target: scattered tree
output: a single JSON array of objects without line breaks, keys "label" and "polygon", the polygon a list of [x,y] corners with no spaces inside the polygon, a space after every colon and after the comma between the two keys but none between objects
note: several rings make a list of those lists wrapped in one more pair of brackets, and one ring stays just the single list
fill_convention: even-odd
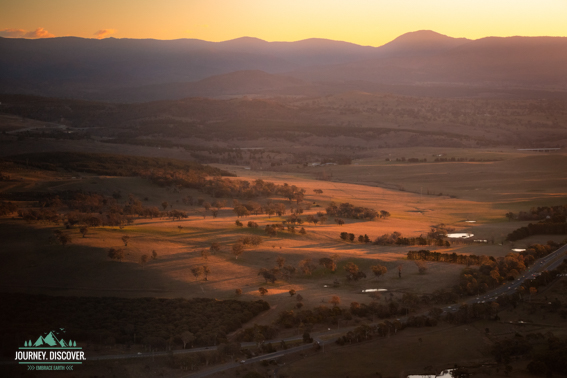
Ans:
[{"label": "scattered tree", "polygon": [[191,348],[192,344],[191,344],[195,339],[195,338],[194,334],[189,331],[184,331],[180,336],[181,339],[183,343],[183,349],[185,349],[187,344],[191,345],[190,346]]},{"label": "scattered tree", "polygon": [[335,272],[336,270],[336,261],[331,258],[321,258],[319,261],[319,265],[321,265],[328,269],[332,272]]},{"label": "scattered tree", "polygon": [[387,273],[387,269],[385,266],[381,265],[376,265],[371,267],[372,271],[375,275],[377,278]]},{"label": "scattered tree", "polygon": [[208,281],[208,276],[211,272],[210,268],[209,267],[205,265],[204,267],[203,265],[203,269],[204,279],[206,281]]},{"label": "scattered tree", "polygon": [[149,256],[145,254],[141,256],[140,260],[140,264],[143,266],[145,266],[145,265],[149,260]]},{"label": "scattered tree", "polygon": [[263,296],[269,291],[266,288],[262,287],[261,287],[258,289],[261,295],[262,296]]},{"label": "scattered tree", "polygon": [[125,254],[123,249],[119,248],[110,248],[108,254],[109,258],[120,261],[123,259]]},{"label": "scattered tree", "polygon": [[85,238],[85,237],[88,232],[89,231],[87,227],[81,227],[80,229],[80,233],[81,233],[83,238]]},{"label": "scattered tree", "polygon": [[347,274],[347,280],[350,281],[357,281],[362,278],[366,278],[366,274],[360,271],[359,270],[358,266],[352,262],[348,262],[345,266],[344,268]]},{"label": "scattered tree", "polygon": [[238,259],[238,255],[239,256],[243,253],[244,249],[244,245],[240,242],[236,242],[238,243],[233,244],[232,248],[232,252],[235,256],[235,259]]},{"label": "scattered tree", "polygon": [[311,275],[312,273],[316,268],[316,266],[312,264],[311,259],[307,258],[308,259],[301,260],[299,264],[299,267],[304,274],[307,275]]},{"label": "scattered tree", "polygon": [[416,260],[415,263],[418,268],[418,270],[420,274],[424,274],[427,272],[428,268],[426,262],[422,260]]},{"label": "scattered tree", "polygon": [[330,302],[335,307],[337,307],[340,303],[340,297],[339,297],[335,295],[336,296],[332,296]]},{"label": "scattered tree", "polygon": [[289,292],[290,296],[294,296],[296,293],[297,292],[293,289],[289,290]]},{"label": "scattered tree", "polygon": [[200,267],[192,267],[191,270],[192,274],[194,275],[196,279],[202,274],[203,274],[203,267],[199,266]]},{"label": "scattered tree", "polygon": [[201,251],[201,255],[203,259],[207,260],[210,252],[208,251],[210,250],[204,249],[202,250]]},{"label": "scattered tree", "polygon": [[217,242],[212,242],[210,247],[209,249],[212,254],[213,254],[220,251],[221,249],[221,247],[219,243]]},{"label": "scattered tree", "polygon": [[121,239],[124,243],[125,246],[129,245],[128,244],[128,242],[130,238],[130,237],[126,235],[121,238]]},{"label": "scattered tree", "polygon": [[59,230],[55,230],[54,232],[56,240],[62,245],[64,246],[67,244],[72,242],[72,239],[70,235]]}]

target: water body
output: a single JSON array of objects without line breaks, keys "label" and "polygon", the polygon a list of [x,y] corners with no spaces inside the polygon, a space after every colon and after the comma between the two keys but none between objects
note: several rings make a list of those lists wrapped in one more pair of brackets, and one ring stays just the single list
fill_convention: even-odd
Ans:
[{"label": "water body", "polygon": [[474,236],[474,234],[468,233],[450,233],[452,234],[447,234],[447,237],[452,238],[469,238]]}]

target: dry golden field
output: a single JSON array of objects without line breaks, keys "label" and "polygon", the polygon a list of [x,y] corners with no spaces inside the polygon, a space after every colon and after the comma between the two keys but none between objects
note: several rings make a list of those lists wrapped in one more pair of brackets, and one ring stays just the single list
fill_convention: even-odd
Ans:
[{"label": "dry golden field", "polygon": [[[386,247],[340,240],[339,233],[345,232],[376,237],[396,231],[409,238],[427,233],[432,225],[443,223],[459,232],[470,232],[489,243],[455,244],[450,247],[425,247],[449,252],[505,256],[514,247],[550,240],[562,241],[562,236],[536,236],[513,243],[502,243],[507,233],[529,222],[508,221],[503,214],[509,211],[529,210],[531,206],[566,204],[564,167],[567,157],[563,154],[523,154],[513,151],[468,151],[446,150],[445,155],[502,159],[494,162],[472,163],[418,163],[385,162],[380,155],[374,159],[355,161],[349,166],[295,168],[287,172],[254,171],[234,166],[218,166],[238,175],[239,179],[251,181],[258,179],[297,186],[306,190],[305,202],[312,205],[302,216],[323,211],[332,200],[391,212],[391,218],[368,221],[346,219],[343,226],[336,225],[331,218],[324,224],[304,224],[306,235],[281,233],[276,237],[268,237],[263,230],[264,225],[283,221],[286,217],[254,215],[241,219],[245,226],[237,228],[231,200],[215,219],[209,214],[203,217],[203,208],[184,205],[181,199],[188,195],[212,202],[211,198],[193,190],[173,191],[158,187],[141,178],[100,176],[70,172],[50,172],[12,165],[3,166],[2,171],[11,175],[12,181],[0,182],[0,192],[57,191],[81,189],[110,196],[116,190],[123,192],[123,202],[129,193],[143,200],[145,206],[159,206],[164,200],[191,215],[182,221],[140,218],[124,228],[105,227],[91,228],[83,239],[77,227],[68,231],[74,240],[66,246],[48,244],[53,231],[65,227],[38,223],[28,224],[17,218],[1,218],[0,287],[2,291],[78,296],[157,297],[178,298],[211,297],[219,299],[237,298],[235,289],[242,288],[241,300],[260,299],[258,288],[262,286],[269,290],[263,298],[270,303],[271,309],[249,323],[272,324],[280,311],[293,309],[297,301],[287,293],[292,288],[303,296],[306,308],[327,304],[333,295],[340,296],[342,306],[353,302],[368,303],[372,300],[361,289],[382,288],[397,297],[405,293],[424,294],[456,285],[463,265],[429,262],[427,274],[419,274],[415,264],[405,259],[406,252],[420,247]],[[299,360],[294,356],[280,373],[301,377],[319,376],[342,377],[350,375],[349,361],[357,366],[357,376],[401,376],[405,374],[435,371],[449,367],[446,363],[483,363],[492,361],[485,351],[491,340],[484,332],[485,326],[491,328],[493,335],[510,333],[510,326],[478,323],[456,327],[443,325],[432,329],[410,329],[395,337],[342,348],[332,346],[323,354]],[[267,285],[258,273],[260,268],[273,268],[279,255],[294,266],[308,257],[317,265],[319,258],[339,255],[337,272],[333,274],[319,266],[311,276],[298,274],[288,281],[279,280]],[[242,235],[259,235],[264,239],[262,245],[247,248],[237,260],[230,251],[236,240]],[[346,282],[343,266],[354,261],[368,277],[357,282]],[[110,247],[125,247],[127,254],[122,262],[112,261],[107,255]],[[191,274],[191,267],[207,265],[212,270],[206,281]],[[378,279],[373,277],[369,267],[378,263],[385,265],[389,273]],[[414,152],[396,151],[399,156],[416,157],[431,155],[432,150],[424,149]],[[214,242],[221,243],[221,251],[204,258],[200,254]],[[139,258],[155,250],[159,257],[142,266]],[[316,180],[313,175],[322,170],[332,173],[332,181]],[[257,229],[245,227],[248,221],[258,222]],[[275,202],[292,205],[284,198],[271,198]],[[130,238],[126,248],[121,239],[124,235]],[[297,334],[299,330],[288,330],[281,335]],[[340,287],[331,287],[336,278],[340,281]],[[21,202],[20,207],[32,206],[31,202]],[[520,317],[519,313],[510,313],[510,319]],[[398,278],[398,267],[402,268],[402,279]]]},{"label": "dry golden field", "polygon": [[[257,178],[278,183],[288,183],[306,189],[305,201],[313,205],[304,215],[323,211],[330,201],[345,202],[391,212],[391,218],[372,221],[345,220],[344,226],[337,226],[331,219],[325,224],[304,224],[306,235],[284,233],[270,239],[261,230],[265,224],[279,222],[284,218],[262,215],[242,218],[244,225],[250,220],[259,223],[260,229],[238,228],[234,223],[236,219],[229,202],[216,219],[200,216],[198,207],[184,206],[180,200],[186,194],[211,201],[200,193],[186,190],[176,194],[153,185],[140,178],[108,177],[53,173],[29,169],[17,170],[18,180],[2,184],[2,191],[52,191],[82,189],[109,195],[116,189],[148,200],[145,204],[158,206],[164,200],[174,204],[174,208],[189,211],[190,217],[182,221],[140,219],[122,229],[104,227],[93,229],[83,239],[77,229],[72,230],[73,242],[65,247],[47,245],[47,240],[55,226],[27,225],[21,220],[2,219],[3,259],[10,262],[1,266],[2,286],[11,290],[74,295],[91,295],[189,297],[210,296],[217,298],[233,298],[236,287],[243,290],[243,299],[258,297],[258,287],[266,284],[257,274],[259,268],[272,268],[278,255],[295,265],[302,259],[311,258],[316,264],[319,258],[340,255],[338,273],[332,274],[320,267],[311,277],[299,275],[288,282],[269,283],[266,299],[280,310],[294,305],[286,291],[292,288],[303,294],[307,305],[318,305],[336,294],[346,303],[369,299],[358,293],[362,288],[378,287],[397,292],[427,293],[456,283],[461,266],[430,263],[429,274],[419,275],[413,262],[404,260],[406,252],[419,247],[383,247],[339,240],[340,231],[373,238],[396,231],[405,236],[416,236],[427,233],[431,225],[444,223],[460,232],[473,232],[478,239],[494,240],[494,244],[456,245],[444,250],[501,256],[509,252],[511,245],[500,245],[506,234],[526,222],[507,222],[504,212],[525,209],[528,202],[541,204],[562,203],[566,195],[556,187],[534,195],[524,190],[535,178],[514,171],[504,177],[498,164],[525,164],[529,161],[543,169],[553,170],[558,181],[563,180],[556,162],[565,159],[564,155],[539,155],[519,158],[512,154],[505,161],[483,164],[486,178],[477,178],[461,173],[469,165],[475,167],[479,164],[458,163],[410,165],[362,162],[349,166],[332,166],[334,179],[353,182],[366,171],[368,180],[379,177],[388,182],[402,182],[408,189],[421,178],[412,173],[422,169],[435,170],[435,177],[460,175],[461,179],[433,180],[424,187],[441,185],[447,193],[458,192],[459,188],[471,185],[479,188],[453,198],[343,182],[314,180],[308,171],[286,173],[246,170],[228,166],[221,166],[238,174],[239,178],[252,181]],[[230,252],[230,247],[240,235],[259,234],[265,240],[259,247],[248,248],[238,260]],[[368,274],[368,278],[357,283],[345,283],[342,267],[348,261],[354,261]],[[108,248],[121,246],[124,234],[130,237],[124,262],[111,261],[106,255]],[[207,282],[192,276],[190,267],[207,264],[212,271]],[[376,281],[368,268],[377,262],[386,264],[390,272]],[[199,252],[215,241],[223,246],[222,251],[203,260]],[[143,267],[139,263],[141,255],[150,254],[155,249],[160,257]],[[337,278],[344,282],[338,289],[322,287]],[[403,279],[397,279],[397,268],[403,266]],[[502,189],[510,178],[517,183]],[[313,189],[323,189],[323,195],[314,194]],[[286,199],[274,199],[289,204]],[[492,202],[489,193],[495,194]],[[523,241],[514,243],[521,247]]]}]

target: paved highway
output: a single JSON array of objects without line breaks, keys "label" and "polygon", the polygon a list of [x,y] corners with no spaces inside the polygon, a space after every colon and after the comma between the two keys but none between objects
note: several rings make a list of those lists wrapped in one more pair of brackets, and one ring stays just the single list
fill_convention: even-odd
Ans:
[{"label": "paved highway", "polygon": [[[567,244],[547,256],[539,260],[528,269],[516,280],[477,297],[473,297],[463,302],[468,304],[479,303],[496,300],[500,295],[511,294],[521,286],[524,281],[531,279],[537,274],[547,270],[552,270],[556,268],[561,264],[567,253]],[[259,356],[248,359],[216,366],[209,369],[188,375],[182,378],[201,378],[225,370],[231,369],[235,367],[265,360],[269,360],[289,354],[294,353],[312,348],[313,344],[304,344],[273,353]],[[119,359],[148,358],[162,356],[167,356],[171,353],[175,355],[212,351],[217,350],[216,346],[180,350],[176,350],[169,352],[134,353],[130,354],[87,356],[87,360],[106,360]],[[322,346],[335,342],[333,339],[327,340],[320,339],[330,332],[324,331],[312,335],[315,341]],[[287,342],[302,341],[302,336],[296,336],[282,339]],[[443,307],[444,311],[458,311],[459,304]],[[257,345],[251,341],[246,343],[240,343],[243,348]],[[356,326],[340,329],[343,334],[356,328]],[[268,340],[266,343],[279,343],[281,340]],[[406,321],[408,317],[402,317],[398,319],[402,322]],[[0,364],[8,364],[13,363],[13,361],[5,361]]]},{"label": "paved highway", "polygon": [[519,277],[515,280],[505,284],[483,295],[468,300],[465,302],[470,304],[475,303],[483,303],[496,300],[501,295],[513,294],[526,280],[532,279],[545,270],[550,271],[556,269],[563,261],[567,252],[567,244],[545,257],[538,260]]},{"label": "paved highway", "polygon": [[[474,297],[464,302],[469,304],[476,303],[482,303],[488,301],[492,301],[504,294],[511,294],[524,283],[523,282],[534,277],[533,275],[546,270],[553,270],[562,263],[567,252],[567,244],[547,256],[539,260],[523,273],[519,278],[514,281],[497,288],[478,297]],[[300,346],[279,351],[275,353],[264,355],[241,361],[241,363],[230,363],[216,366],[216,367],[188,375],[182,378],[202,378],[215,373],[233,368],[242,365],[272,359],[289,354],[308,349],[313,347],[312,344],[305,344]],[[325,335],[325,331],[312,335],[316,342],[323,346],[334,342],[334,340],[327,340],[325,341],[319,338]],[[453,312],[458,310],[459,304],[451,306],[446,306],[444,310]],[[353,330],[357,327],[349,327],[341,329],[343,333]],[[402,322],[406,321],[408,317],[404,317],[397,319]]]}]

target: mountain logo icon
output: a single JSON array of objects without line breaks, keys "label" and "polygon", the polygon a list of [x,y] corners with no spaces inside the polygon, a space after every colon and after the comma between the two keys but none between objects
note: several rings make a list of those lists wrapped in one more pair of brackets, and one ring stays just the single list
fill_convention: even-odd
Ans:
[{"label": "mountain logo icon", "polygon": [[27,347],[36,347],[40,348],[45,347],[59,347],[63,348],[76,347],[76,341],[71,340],[65,341],[63,338],[65,331],[62,327],[58,330],[54,330],[47,333],[38,337],[38,339],[34,342],[30,341],[25,341],[24,346]]}]

